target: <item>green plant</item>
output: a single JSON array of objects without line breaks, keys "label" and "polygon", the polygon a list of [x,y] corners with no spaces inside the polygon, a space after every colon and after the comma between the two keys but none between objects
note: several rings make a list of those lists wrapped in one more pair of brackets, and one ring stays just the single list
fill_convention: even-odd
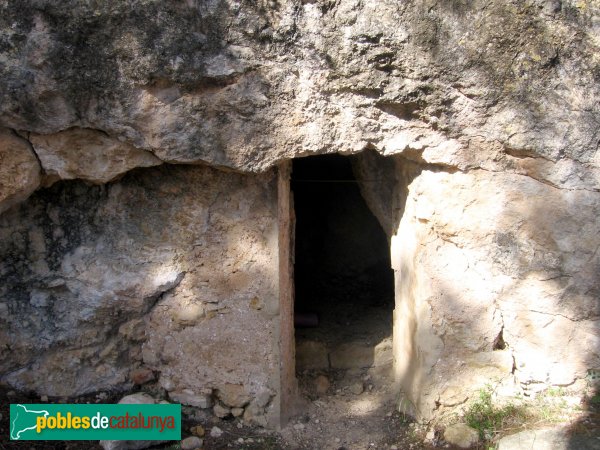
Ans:
[{"label": "green plant", "polygon": [[480,436],[484,440],[489,440],[496,434],[503,430],[522,423],[526,420],[527,414],[525,409],[512,403],[497,406],[493,404],[492,394],[493,390],[490,385],[486,385],[484,388],[480,389],[477,399],[471,403],[465,414],[465,420],[467,424],[478,431]]},{"label": "green plant", "polygon": [[169,446],[164,448],[164,450],[181,450],[181,446],[178,442],[178,444],[174,444],[170,445]]},{"label": "green plant", "polygon": [[564,388],[560,387],[549,387],[546,391],[546,395],[550,397],[562,397],[566,394]]}]

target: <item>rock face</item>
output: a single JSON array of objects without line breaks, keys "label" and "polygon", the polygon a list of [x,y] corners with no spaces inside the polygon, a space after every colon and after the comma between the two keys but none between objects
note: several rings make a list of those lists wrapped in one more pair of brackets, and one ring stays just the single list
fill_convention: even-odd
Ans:
[{"label": "rock face", "polygon": [[282,158],[312,152],[359,151],[370,145],[385,153],[423,154],[426,161],[475,166],[488,159],[485,148],[496,143],[518,158],[536,155],[562,168],[553,176],[576,185],[595,184],[594,176],[581,179],[575,175],[580,166],[597,162],[597,43],[596,39],[598,6],[593,2],[535,0],[523,2],[484,0],[440,4],[426,0],[402,4],[392,0],[373,2],[302,2],[294,0],[251,3],[223,0],[206,3],[192,0],[171,2],[137,1],[122,4],[103,0],[92,4],[76,0],[27,3],[11,0],[1,3],[0,28],[4,30],[0,123],[11,128],[49,135],[73,127],[98,129],[171,162],[203,162],[246,170],[263,170]]},{"label": "rock face", "polygon": [[40,160],[47,178],[46,185],[59,179],[81,179],[100,184],[109,182],[131,169],[138,167],[147,167],[161,164],[160,160],[150,153],[113,139],[97,131],[82,129],[71,129],[47,136],[41,135],[31,135],[30,140]]},{"label": "rock face", "polygon": [[439,406],[452,406],[464,402],[466,386],[481,386],[490,381],[516,383],[525,391],[540,385],[568,385],[586,377],[587,370],[600,364],[595,350],[598,345],[598,272],[600,261],[597,253],[600,225],[596,218],[600,211],[600,197],[595,191],[559,189],[521,175],[474,170],[467,173],[450,173],[423,170],[410,184],[406,208],[391,247],[397,276],[396,292],[403,300],[397,303],[394,337],[397,375],[409,391],[416,390],[422,392],[417,401],[420,413],[430,417]]},{"label": "rock face", "polygon": [[497,450],[527,450],[533,448],[541,450],[564,450],[576,448],[595,450],[600,449],[600,443],[596,437],[583,434],[575,434],[567,428],[547,428],[545,429],[525,431],[501,438],[498,442]]},{"label": "rock face", "polygon": [[[62,2],[5,0],[0,2],[0,301],[0,377],[17,388],[64,396],[131,385],[129,373],[144,366],[170,394],[214,397],[255,423],[273,425],[278,417],[280,317],[280,249],[290,244],[282,238],[277,196],[285,195],[285,183],[276,184],[274,167],[286,159],[320,153],[362,153],[355,173],[385,182],[361,183],[361,193],[390,238],[396,281],[393,348],[395,373],[415,413],[426,419],[463,403],[471,393],[492,379],[517,392],[582,382],[590,369],[599,369],[600,205],[599,8],[596,2],[567,0],[382,1],[176,1],[134,0],[127,2],[66,0]],[[226,386],[242,386],[244,402],[226,402]],[[374,151],[393,162],[379,166]]]},{"label": "rock face", "polygon": [[[276,276],[277,229],[272,206],[275,193],[272,172],[257,177],[237,174],[227,174],[205,167],[161,167],[132,173],[118,182],[104,186],[90,186],[78,181],[62,182],[37,193],[20,207],[11,209],[0,216],[0,261],[2,312],[0,367],[1,378],[19,389],[30,389],[52,396],[70,396],[118,386],[130,387],[129,372],[142,365],[160,374],[159,381],[168,392],[190,392],[198,394],[215,389],[236,406],[242,406],[274,380],[277,335],[272,332],[278,297],[273,295],[272,278]],[[261,311],[250,308],[250,301],[257,296],[265,305]],[[244,385],[244,393],[233,387]]]},{"label": "rock face", "polygon": [[33,151],[26,141],[5,130],[0,130],[0,213],[25,199],[39,187],[41,179],[40,172],[40,166]]}]

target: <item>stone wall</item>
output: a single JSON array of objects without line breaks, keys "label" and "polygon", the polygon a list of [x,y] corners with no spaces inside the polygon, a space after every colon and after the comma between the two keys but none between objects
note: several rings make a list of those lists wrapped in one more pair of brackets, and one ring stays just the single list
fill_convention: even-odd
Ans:
[{"label": "stone wall", "polygon": [[17,388],[52,396],[73,396],[101,390],[132,387],[132,374],[149,368],[172,399],[203,408],[216,401],[228,407],[245,408],[248,419],[265,425],[278,417],[277,384],[278,358],[278,243],[276,174],[272,171],[259,176],[226,173],[206,167],[164,166],[154,169],[138,169],[117,182],[97,187],[80,181],[62,181],[33,195],[27,202],[6,211],[0,218],[0,295],[1,301],[0,368],[2,380]]},{"label": "stone wall", "polygon": [[396,374],[413,404],[421,417],[428,418],[446,408],[463,404],[474,391],[491,383],[501,395],[528,394],[552,386],[584,386],[588,370],[600,366],[599,310],[600,228],[597,218],[600,211],[600,196],[595,192],[557,188],[521,175],[475,170],[466,173],[414,167],[408,171],[408,196],[405,210],[392,244],[393,264],[397,274],[397,306],[395,317]]}]

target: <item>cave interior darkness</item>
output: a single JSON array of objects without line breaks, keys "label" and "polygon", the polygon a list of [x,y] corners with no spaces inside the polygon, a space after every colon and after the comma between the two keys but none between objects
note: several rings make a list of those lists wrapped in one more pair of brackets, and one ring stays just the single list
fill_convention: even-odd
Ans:
[{"label": "cave interior darkness", "polygon": [[[330,351],[342,344],[355,343],[364,346],[374,346],[392,335],[392,314],[394,306],[394,276],[391,267],[388,237],[362,197],[359,185],[353,171],[352,156],[324,155],[294,159],[291,183],[294,198],[295,220],[295,262],[294,266],[296,333],[296,346],[306,340],[322,342]],[[297,321],[301,317],[318,318],[318,326],[300,326]]]}]

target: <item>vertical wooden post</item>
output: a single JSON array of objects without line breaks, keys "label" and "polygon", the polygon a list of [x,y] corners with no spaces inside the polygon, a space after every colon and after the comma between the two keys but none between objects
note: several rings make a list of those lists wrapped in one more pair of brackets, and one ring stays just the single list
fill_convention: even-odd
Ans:
[{"label": "vertical wooden post", "polygon": [[279,339],[280,371],[280,426],[284,427],[294,413],[297,399],[297,383],[295,375],[295,349],[294,326],[294,306],[293,261],[295,224],[292,193],[290,187],[291,161],[285,161],[278,166],[278,203],[279,239],[279,288],[280,316]]}]

